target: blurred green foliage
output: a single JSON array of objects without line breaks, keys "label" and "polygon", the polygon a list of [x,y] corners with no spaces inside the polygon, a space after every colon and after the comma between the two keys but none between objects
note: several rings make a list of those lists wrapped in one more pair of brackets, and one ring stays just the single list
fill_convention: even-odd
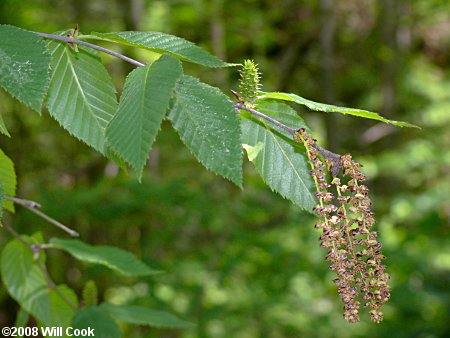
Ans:
[{"label": "blurred green foliage", "polygon": [[[304,111],[303,116],[315,132],[320,144],[340,153],[352,152],[368,175],[392,286],[392,298],[385,310],[385,321],[377,326],[363,316],[361,324],[348,324],[342,318],[341,304],[318,242],[313,216],[301,212],[287,201],[269,191],[247,162],[243,192],[203,169],[179,140],[175,132],[165,125],[150,155],[148,168],[141,184],[133,176],[120,173],[114,165],[72,138],[45,113],[40,117],[0,91],[0,109],[12,138],[1,137],[0,146],[15,162],[19,180],[18,196],[39,201],[47,213],[76,229],[87,243],[117,245],[135,253],[152,266],[167,271],[163,275],[138,282],[132,279],[113,278],[100,267],[81,265],[64,253],[49,252],[50,271],[57,283],[66,282],[81,295],[85,283],[93,279],[99,288],[99,298],[125,304],[138,304],[171,311],[197,325],[182,332],[126,327],[126,337],[421,337],[448,337],[450,333],[450,233],[450,6],[446,0],[418,0],[413,2],[389,0],[353,0],[333,2],[330,10],[325,1],[263,0],[224,1],[220,0],[122,1],[90,0],[1,0],[0,21],[37,31],[49,32],[70,28],[79,22],[82,31],[154,30],[174,34],[195,42],[232,63],[251,57],[260,64],[264,89],[293,92],[312,99],[377,111],[392,119],[409,121],[422,126],[423,130],[407,130],[358,119]],[[236,87],[238,73],[232,70],[210,70],[187,64],[186,71],[226,91]],[[11,223],[20,232],[30,234],[40,229],[47,239],[60,233],[26,211],[18,210]],[[11,326],[15,319],[17,305],[0,289],[0,324]],[[105,56],[119,90],[129,66]],[[126,49],[127,54],[142,60],[155,59],[154,53]],[[2,230],[0,240],[2,246],[9,238]],[[332,38],[327,40],[326,29],[330,30]]]}]

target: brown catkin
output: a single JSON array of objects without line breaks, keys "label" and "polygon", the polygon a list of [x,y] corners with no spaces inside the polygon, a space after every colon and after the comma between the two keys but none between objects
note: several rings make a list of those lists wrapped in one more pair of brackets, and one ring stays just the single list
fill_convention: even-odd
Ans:
[{"label": "brown catkin", "polygon": [[294,140],[303,143],[306,149],[306,153],[312,169],[310,173],[315,183],[317,196],[319,203],[313,208],[319,217],[315,227],[323,230],[320,239],[320,245],[328,250],[325,259],[332,264],[328,267],[335,272],[337,276],[334,282],[338,288],[338,292],[344,305],[344,318],[351,323],[360,321],[359,312],[362,300],[369,309],[369,313],[373,322],[380,323],[384,317],[380,307],[390,299],[390,289],[387,283],[390,277],[385,270],[385,265],[381,262],[384,258],[381,252],[381,244],[377,240],[378,233],[372,230],[375,220],[371,207],[372,203],[368,195],[368,187],[361,183],[366,180],[366,176],[360,172],[361,165],[353,160],[350,154],[342,155],[339,160],[339,166],[344,170],[341,178],[337,177],[338,172],[334,171],[335,176],[329,184],[327,178],[327,174],[335,163],[325,157],[325,164],[319,157],[319,151],[314,139],[303,128],[294,133]]}]

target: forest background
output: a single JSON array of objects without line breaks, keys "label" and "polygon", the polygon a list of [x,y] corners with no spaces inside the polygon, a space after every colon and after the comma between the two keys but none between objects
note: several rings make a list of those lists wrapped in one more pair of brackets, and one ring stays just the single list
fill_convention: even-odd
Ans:
[{"label": "forest background", "polygon": [[[423,130],[399,128],[353,117],[305,111],[302,115],[315,133],[320,144],[337,153],[351,152],[368,176],[388,271],[391,275],[392,298],[385,308],[385,321],[377,326],[364,316],[359,324],[349,324],[342,319],[341,304],[318,241],[319,232],[314,229],[314,216],[305,213],[267,188],[249,163],[245,164],[244,190],[205,170],[181,143],[176,133],[165,124],[149,157],[149,165],[140,184],[135,177],[119,171],[116,166],[67,134],[46,112],[40,117],[0,90],[0,111],[13,138],[0,137],[0,146],[15,162],[19,185],[17,196],[41,202],[45,212],[80,232],[84,241],[93,244],[117,245],[134,253],[154,268],[165,270],[163,274],[140,281],[128,279],[124,288],[122,277],[113,277],[99,266],[82,265],[62,252],[49,253],[49,270],[56,283],[64,282],[79,292],[88,279],[97,281],[101,298],[120,303],[143,305],[172,312],[196,325],[186,330],[159,330],[142,327],[123,327],[127,337],[422,337],[448,337],[450,333],[450,146],[450,6],[447,0],[346,0],[342,1],[184,0],[157,1],[131,0],[0,0],[0,22],[47,33],[72,28],[77,22],[84,33],[132,30],[159,31],[183,37],[198,44],[226,61],[239,62],[251,57],[258,63],[263,74],[263,89],[297,93],[313,100],[375,111],[391,119],[408,121],[421,126]],[[237,69],[213,70],[186,64],[186,72],[226,91],[237,88]],[[11,224],[21,233],[43,232],[47,238],[61,233],[27,211],[18,208]],[[0,292],[0,326],[12,326],[18,306],[2,288]],[[103,55],[119,91],[131,65]],[[142,61],[155,59],[154,53],[129,49],[120,52]],[[2,230],[0,240],[1,247],[11,238]]]}]

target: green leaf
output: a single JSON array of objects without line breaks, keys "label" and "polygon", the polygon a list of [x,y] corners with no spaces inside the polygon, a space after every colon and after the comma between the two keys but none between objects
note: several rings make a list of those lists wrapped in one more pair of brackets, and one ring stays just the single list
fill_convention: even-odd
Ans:
[{"label": "green leaf", "polygon": [[[36,262],[33,256],[33,252],[18,240],[13,240],[6,245],[2,253],[1,262],[1,273],[3,282],[8,292],[21,306],[26,311],[36,318],[42,325],[49,326],[69,326],[75,310],[54,290],[49,288],[44,274]],[[62,285],[57,289],[76,306],[77,304],[77,298],[73,291],[66,286]],[[24,240],[31,244],[41,244],[42,240],[41,236],[37,235],[30,237],[23,235]],[[39,257],[40,264],[45,264],[45,257],[44,253],[40,252]]]},{"label": "green leaf", "polygon": [[182,73],[181,63],[176,59],[168,55],[163,55],[160,59],[150,65],[139,67],[130,73],[126,80],[124,90],[119,105],[118,111],[107,127],[106,132],[108,143],[113,149],[135,169],[140,177],[148,157],[149,152],[159,130],[162,121],[166,114],[170,98],[173,92],[176,82]]},{"label": "green leaf", "polygon": [[[295,142],[290,138],[269,126],[263,119],[254,116],[245,111],[242,111],[242,122],[243,144],[249,155],[249,159],[254,165],[257,171],[269,187],[284,197],[289,199],[301,208],[311,212],[316,203],[314,185],[312,179],[309,174],[309,167],[303,146]],[[261,102],[258,106],[259,111],[285,124],[297,128],[307,128],[303,121],[292,108],[285,104],[274,102]]]},{"label": "green leaf", "polygon": [[44,42],[34,33],[9,25],[0,25],[0,85],[13,96],[23,103],[39,113],[41,112],[42,103],[49,84],[49,76],[50,56]]},{"label": "green leaf", "polygon": [[385,118],[376,113],[364,110],[342,107],[321,103],[316,102],[306,99],[295,94],[278,92],[272,92],[268,93],[264,93],[262,96],[258,96],[260,100],[267,99],[271,99],[288,101],[303,105],[307,107],[312,110],[318,111],[329,112],[335,112],[340,113],[346,115],[346,114],[375,120],[394,125],[401,127],[406,127],[421,128],[417,126],[406,122],[391,120]]},{"label": "green leaf", "polygon": [[216,88],[207,85],[192,77],[183,76],[176,87],[176,94],[173,106],[168,116],[181,139],[201,163],[208,169],[230,180],[240,187],[242,186],[242,163],[241,132],[237,115],[233,106],[225,95]]},{"label": "green leaf", "polygon": [[91,246],[79,240],[65,240],[56,238],[52,238],[49,243],[50,247],[63,250],[69,253],[74,257],[82,261],[99,264],[103,265],[124,275],[131,276],[145,276],[159,273],[159,271],[154,270],[149,267],[130,253],[124,250],[115,247],[105,246]]},{"label": "green leaf", "polygon": [[78,300],[76,295],[73,290],[63,284],[57,286],[59,293],[64,294],[65,298],[70,300],[74,307],[70,306],[58,293],[51,289],[48,289],[48,293],[50,298],[49,307],[49,315],[48,319],[42,320],[41,318],[37,317],[45,326],[61,326],[65,327],[69,326],[73,317],[74,313],[74,309],[78,307]]},{"label": "green leaf", "polygon": [[27,326],[29,319],[29,313],[27,312],[22,308],[20,308],[16,316],[16,319],[14,325],[16,327],[23,327]]},{"label": "green leaf", "polygon": [[[14,197],[16,193],[16,184],[17,184],[15,171],[14,169],[14,165],[10,158],[0,149],[0,181],[2,185],[4,195],[7,196]],[[3,208],[11,212],[14,212],[14,205],[12,201],[4,199],[2,205]]]},{"label": "green leaf", "polygon": [[117,110],[117,102],[113,85],[111,79],[97,54],[93,51],[82,46],[76,54],[66,43],[56,42],[50,42],[49,47],[52,54],[52,72],[47,104],[50,114],[71,134],[103,153],[105,140],[105,128]]},{"label": "green leaf", "polygon": [[237,66],[238,64],[227,63],[220,60],[206,51],[191,42],[179,37],[159,32],[149,32],[128,31],[124,32],[119,32],[103,33],[93,32],[89,35],[80,36],[81,39],[98,39],[111,42],[119,43],[123,45],[147,49],[148,50],[159,53],[168,53],[182,60],[187,61],[209,67],[222,67]]},{"label": "green leaf", "polygon": [[104,155],[104,156],[112,161],[121,169],[125,172],[128,173],[128,166],[125,160],[119,155],[116,152],[108,143],[105,144]]},{"label": "green leaf", "polygon": [[175,316],[167,312],[155,310],[140,306],[124,305],[116,305],[104,303],[99,308],[104,311],[112,317],[118,320],[137,325],[146,325],[159,328],[172,328],[183,329],[192,326],[192,323],[182,320]]},{"label": "green leaf", "polygon": [[2,116],[0,113],[0,133],[1,133],[9,137],[10,137],[10,135],[7,129]]},{"label": "green leaf", "polygon": [[[0,205],[3,205],[4,197],[3,183],[1,181],[0,183]],[[0,207],[0,224],[1,226],[1,221],[3,217],[3,207]]]},{"label": "green leaf", "polygon": [[72,324],[73,329],[77,329],[81,330],[85,329],[88,333],[93,331],[93,337],[100,338],[120,338],[121,334],[119,329],[116,323],[110,317],[106,315],[95,306],[90,306],[85,308],[79,309],[76,313],[74,318]]}]

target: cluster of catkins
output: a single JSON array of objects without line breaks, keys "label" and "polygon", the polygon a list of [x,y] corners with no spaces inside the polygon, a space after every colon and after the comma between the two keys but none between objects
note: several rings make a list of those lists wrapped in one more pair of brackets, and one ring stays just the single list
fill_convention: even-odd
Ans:
[{"label": "cluster of catkins", "polygon": [[[381,252],[381,244],[377,240],[377,232],[370,230],[375,222],[367,186],[361,183],[367,179],[360,171],[361,165],[353,160],[350,154],[331,159],[324,154],[303,127],[294,134],[294,139],[298,142],[302,142],[306,148],[306,152],[312,167],[311,174],[315,182],[319,204],[315,206],[314,211],[319,215],[319,219],[315,227],[323,230],[320,240],[320,245],[328,250],[326,258],[332,264],[328,267],[338,275],[334,282],[338,287],[338,292],[344,304],[344,318],[351,323],[359,322],[359,310],[362,300],[370,310],[371,321],[378,323],[384,318],[380,308],[390,298],[390,289],[387,283],[389,276],[385,271],[385,265],[381,263],[384,258]],[[326,172],[334,173],[331,184],[327,181]],[[336,177],[341,168],[343,170],[342,179]],[[325,164],[319,159],[319,154],[325,158]]]}]

